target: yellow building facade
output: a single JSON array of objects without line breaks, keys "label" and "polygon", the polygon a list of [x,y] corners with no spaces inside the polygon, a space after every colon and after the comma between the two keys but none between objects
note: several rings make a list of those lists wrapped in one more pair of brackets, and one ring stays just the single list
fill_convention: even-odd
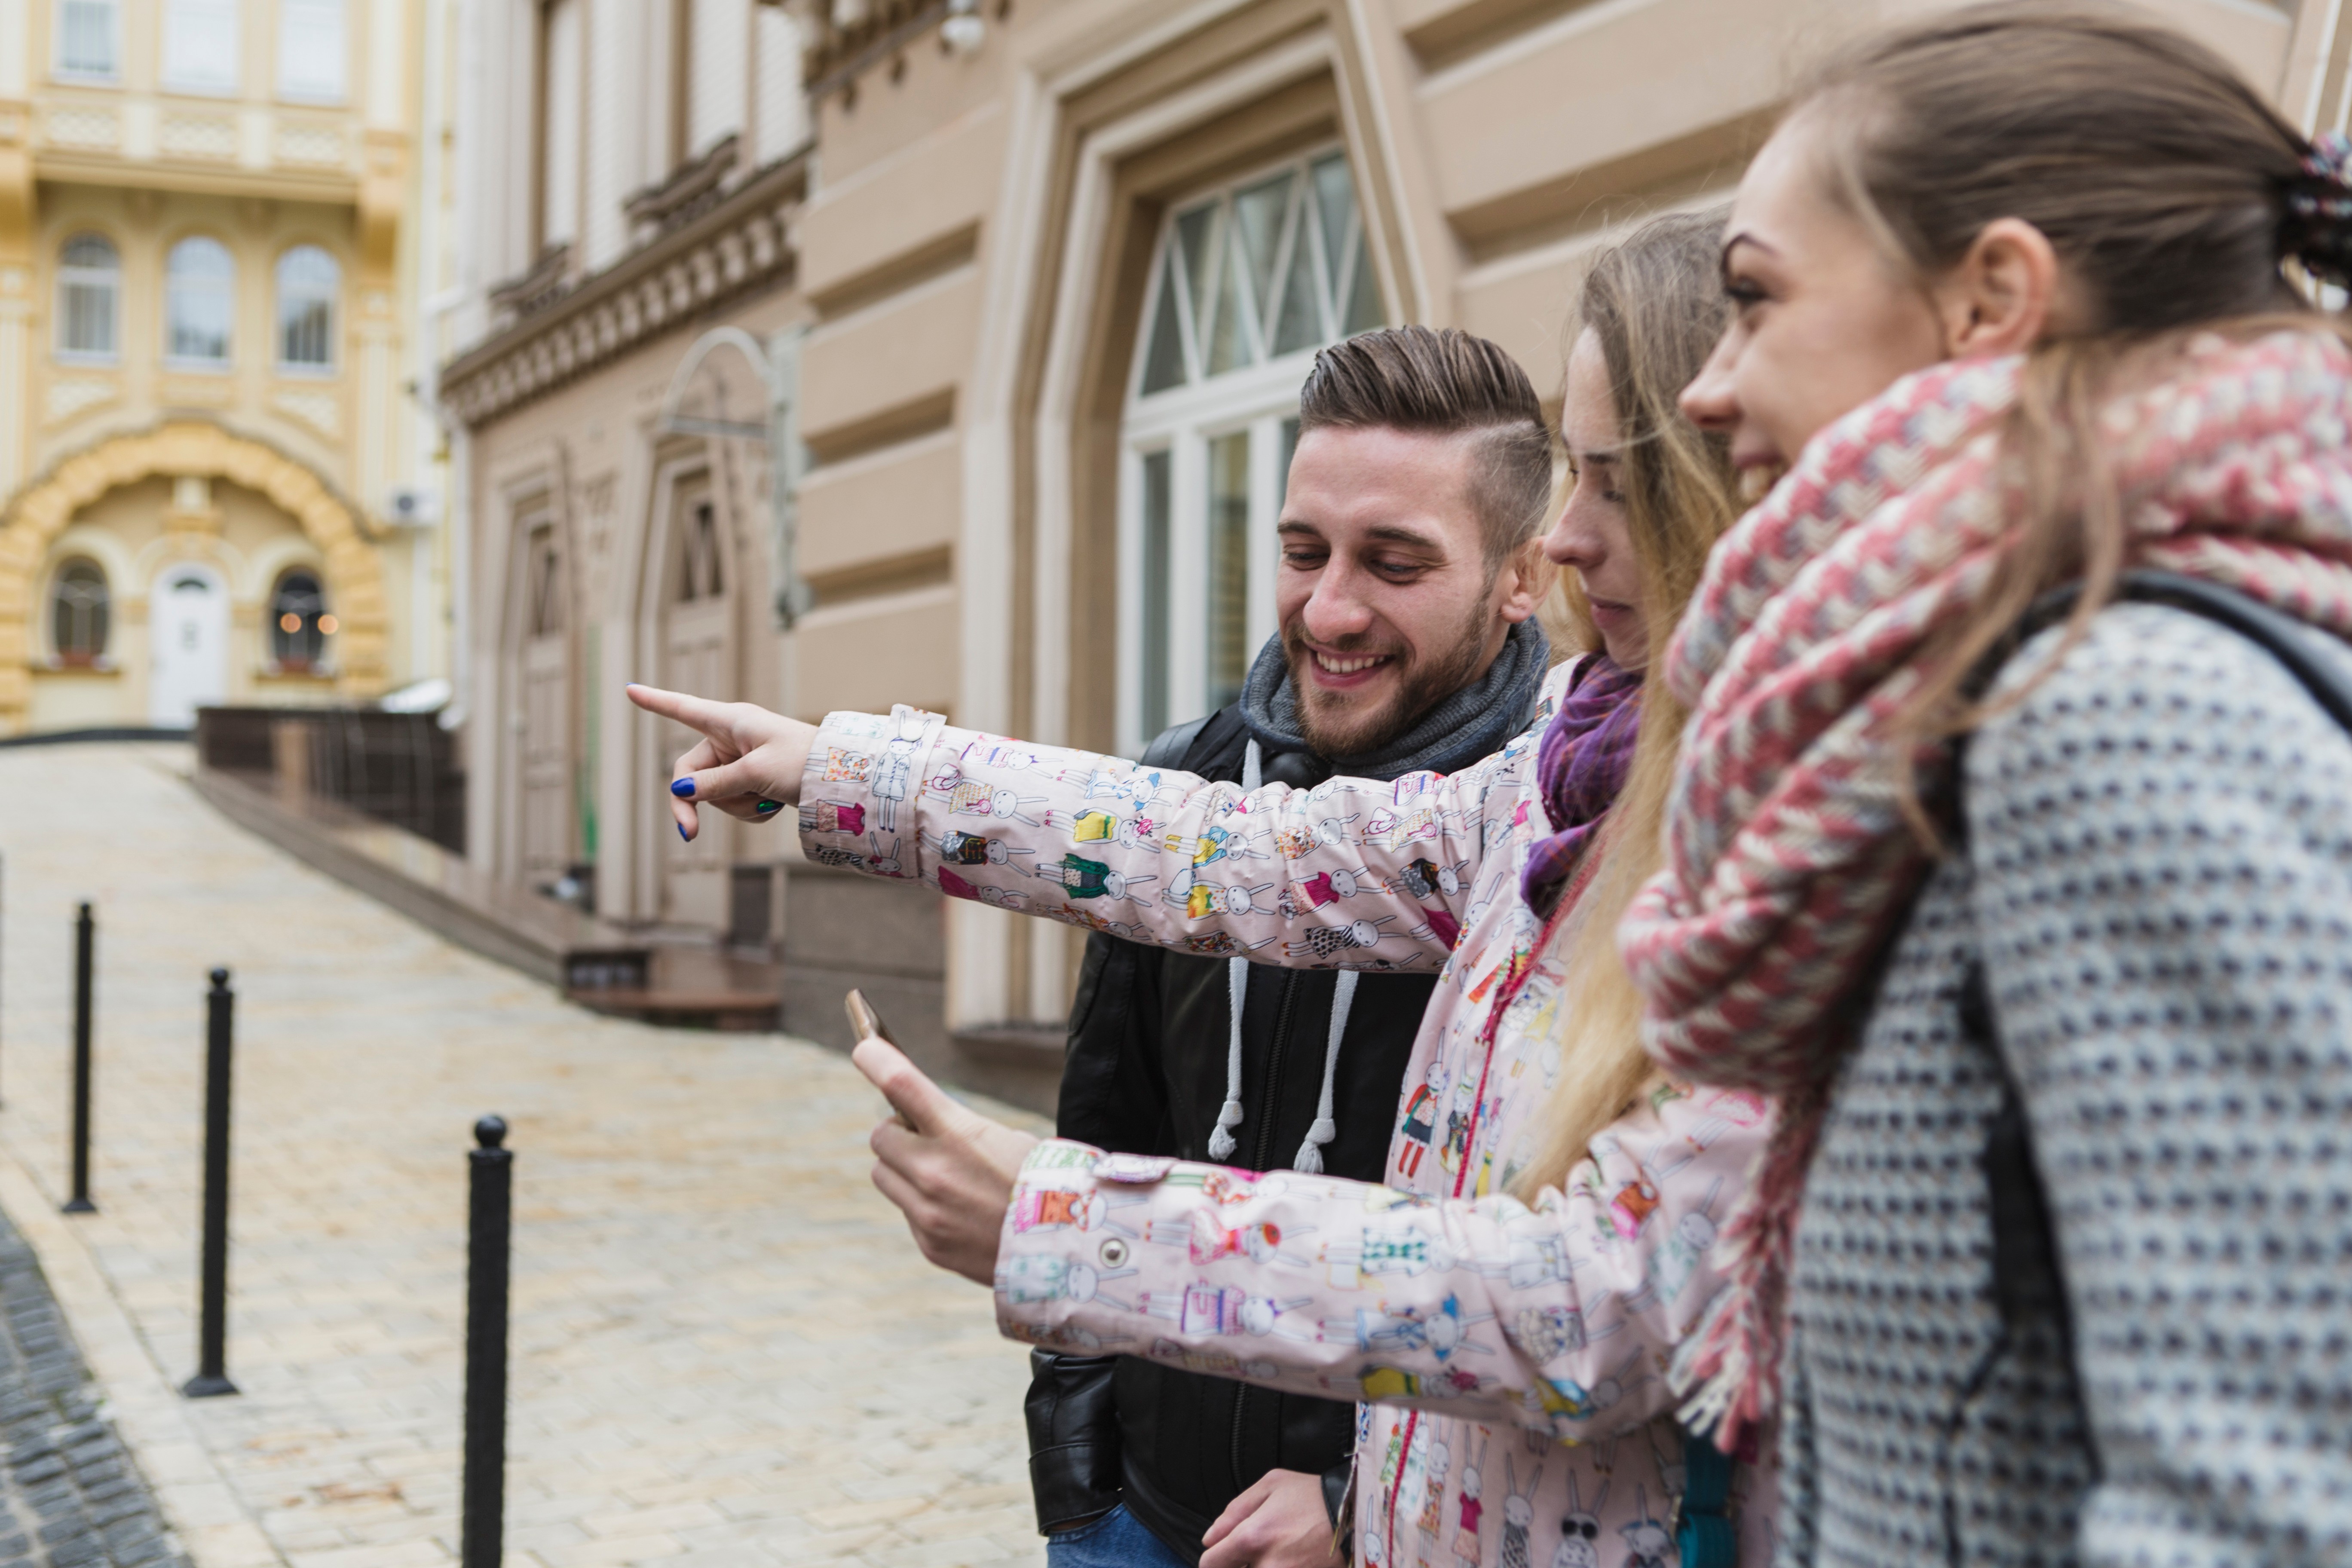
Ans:
[{"label": "yellow building facade", "polygon": [[0,0],[0,734],[122,727],[184,728],[205,703],[315,704],[363,700],[440,669],[442,647],[433,427],[413,395],[426,278],[415,215],[432,200],[414,144],[431,7],[413,0]]}]

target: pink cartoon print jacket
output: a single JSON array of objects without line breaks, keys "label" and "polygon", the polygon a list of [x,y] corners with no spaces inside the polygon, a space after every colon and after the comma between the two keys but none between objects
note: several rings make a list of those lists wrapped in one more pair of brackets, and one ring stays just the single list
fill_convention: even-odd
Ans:
[{"label": "pink cartoon print jacket", "polygon": [[[912,709],[827,716],[804,775],[799,820],[810,858],[1192,953],[1238,954],[1282,966],[1439,971],[1403,1088],[1385,1186],[1280,1170],[1261,1174],[1046,1141],[1027,1160],[1007,1215],[994,1289],[1003,1333],[1051,1348],[1132,1354],[1360,1405],[1355,1560],[1376,1568],[1669,1568],[1684,1447],[1664,1369],[1717,1289],[1712,1244],[1764,1134],[1768,1107],[1752,1096],[1664,1084],[1597,1138],[1567,1184],[1527,1205],[1504,1191],[1540,1143],[1539,1114],[1558,1078],[1561,966],[1574,909],[1549,936],[1517,890],[1527,845],[1549,830],[1534,781],[1537,741],[1570,677],[1566,665],[1549,675],[1533,726],[1499,752],[1457,773],[1256,789],[961,730]],[[1735,1486],[1743,1563],[1769,1563],[1770,1475],[1742,1464]]]}]

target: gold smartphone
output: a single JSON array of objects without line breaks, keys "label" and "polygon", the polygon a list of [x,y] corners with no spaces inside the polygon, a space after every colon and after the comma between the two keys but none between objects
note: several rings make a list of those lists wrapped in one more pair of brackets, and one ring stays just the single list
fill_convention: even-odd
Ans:
[{"label": "gold smartphone", "polygon": [[847,991],[845,1000],[845,1009],[855,1032],[860,1039],[877,1038],[895,1046],[897,1042],[879,1015],[858,988]]}]

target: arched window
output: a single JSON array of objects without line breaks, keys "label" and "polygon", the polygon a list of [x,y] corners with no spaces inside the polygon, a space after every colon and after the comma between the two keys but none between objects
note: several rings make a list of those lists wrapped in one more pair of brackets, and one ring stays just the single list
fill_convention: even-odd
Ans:
[{"label": "arched window", "polygon": [[334,321],[340,289],[340,266],[320,247],[303,246],[289,250],[279,258],[276,271],[278,354],[281,367],[316,370],[333,365]]},{"label": "arched window", "polygon": [[1255,653],[1274,630],[1275,532],[1297,431],[1297,394],[1318,346],[1383,325],[1385,312],[1346,154],[1337,148],[1266,169],[1176,205],[1164,226],[1151,268],[1123,427],[1119,745],[1139,749],[1171,721],[1217,710],[1236,699]]},{"label": "arched window", "polygon": [[56,573],[52,593],[52,637],[58,662],[68,666],[89,667],[104,656],[110,634],[110,599],[106,575],[99,563],[82,557],[66,561]]},{"label": "arched window", "polygon": [[62,247],[58,278],[57,344],[60,357],[89,362],[113,363],[118,356],[118,331],[121,277],[120,257],[110,240],[92,233],[71,237]]},{"label": "arched window", "polygon": [[269,643],[273,660],[282,671],[306,672],[324,666],[327,638],[338,629],[335,617],[327,611],[318,575],[304,568],[285,572],[278,579],[270,605]]},{"label": "arched window", "polygon": [[199,237],[182,240],[170,250],[166,270],[166,359],[182,364],[209,367],[224,366],[229,362],[234,315],[235,265],[226,247],[213,238]]}]

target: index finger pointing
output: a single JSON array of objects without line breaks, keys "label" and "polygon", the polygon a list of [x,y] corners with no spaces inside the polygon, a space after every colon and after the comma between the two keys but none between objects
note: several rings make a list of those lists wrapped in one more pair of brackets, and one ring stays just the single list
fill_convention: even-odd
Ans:
[{"label": "index finger pointing", "polygon": [[723,711],[728,705],[691,695],[631,683],[625,689],[628,698],[641,709],[672,720],[709,736],[720,736],[730,729]]}]

